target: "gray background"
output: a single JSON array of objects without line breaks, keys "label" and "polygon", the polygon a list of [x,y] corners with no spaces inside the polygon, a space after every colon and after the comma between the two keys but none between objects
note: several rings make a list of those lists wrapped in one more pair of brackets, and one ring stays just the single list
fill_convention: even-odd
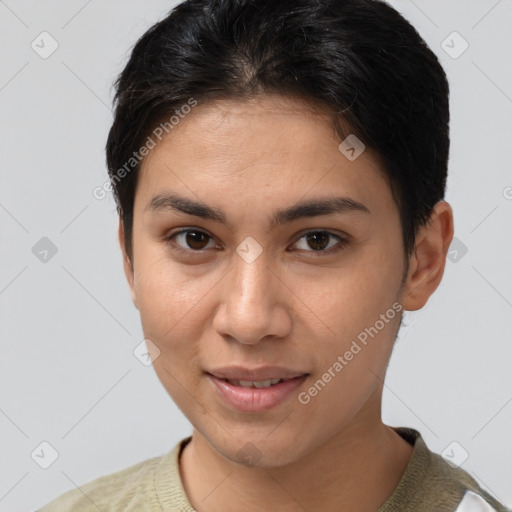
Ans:
[{"label": "gray background", "polygon": [[[143,338],[138,313],[131,302],[116,237],[117,220],[113,198],[95,199],[91,191],[105,182],[104,146],[111,121],[111,84],[125,62],[133,42],[175,4],[168,1],[49,1],[0,0],[0,131],[1,149],[0,226],[1,230],[0,305],[1,316],[0,399],[0,511],[31,511],[75,486],[165,452],[191,432],[191,426],[164,391],[151,366],[145,367],[132,353]],[[510,58],[512,47],[512,0],[397,0],[392,2],[417,28],[442,61],[451,82],[452,144],[447,199],[454,207],[457,244],[453,246],[442,285],[423,310],[410,314],[392,358],[384,395],[384,421],[391,425],[411,426],[420,430],[431,449],[461,457],[466,450],[469,455],[462,467],[507,505],[512,505],[512,271],[512,176],[509,157],[512,138],[512,77]],[[45,60],[30,45],[45,30],[60,46]],[[52,461],[46,441],[58,452],[58,459],[46,469],[39,467]],[[47,245],[46,236],[58,250],[53,256]],[[456,30],[470,46],[459,56],[464,44]],[[45,51],[52,47],[46,38]]]}]

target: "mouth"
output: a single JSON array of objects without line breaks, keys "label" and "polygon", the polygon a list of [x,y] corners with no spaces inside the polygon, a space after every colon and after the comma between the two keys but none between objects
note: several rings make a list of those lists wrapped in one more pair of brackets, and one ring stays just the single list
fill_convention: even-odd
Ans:
[{"label": "mouth", "polygon": [[303,374],[289,378],[275,378],[260,380],[246,380],[222,377],[218,377],[208,372],[206,374],[213,386],[217,397],[220,397],[223,404],[242,412],[260,413],[276,407],[284,403],[297,393],[294,392],[308,379],[309,374]]},{"label": "mouth", "polygon": [[250,368],[239,365],[232,365],[205,370],[205,372],[219,379],[224,379],[228,381],[247,382],[254,382],[259,383],[267,381],[287,380],[308,374],[309,373],[299,370],[295,370],[280,366],[263,366]]},{"label": "mouth", "polygon": [[280,378],[263,380],[257,381],[244,380],[232,379],[220,378],[218,379],[228,383],[233,386],[250,388],[252,387],[261,389],[262,388],[266,388],[274,386],[282,382],[293,380],[301,377],[300,375],[299,377],[284,379],[286,378]]}]

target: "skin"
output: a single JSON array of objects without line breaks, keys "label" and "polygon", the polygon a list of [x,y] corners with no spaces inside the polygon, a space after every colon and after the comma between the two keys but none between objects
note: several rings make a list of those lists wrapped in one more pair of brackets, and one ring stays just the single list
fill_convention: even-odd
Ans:
[{"label": "skin", "polygon": [[[436,205],[429,223],[419,232],[406,276],[399,213],[376,157],[368,149],[351,162],[338,149],[339,140],[328,117],[300,100],[268,95],[246,101],[219,101],[196,106],[144,159],[137,187],[134,209],[132,260],[126,255],[122,221],[119,225],[119,239],[123,254],[124,268],[134,303],[140,313],[144,334],[161,350],[153,365],[161,383],[194,427],[192,439],[180,457],[180,473],[191,504],[197,511],[287,511],[377,510],[394,491],[412,454],[412,447],[380,419],[383,381],[401,316],[397,314],[306,406],[298,401],[297,394],[308,389],[349,348],[353,340],[398,301],[405,310],[420,310],[440,283],[453,230],[452,207],[443,200]],[[203,371],[235,363],[247,367],[279,365],[311,374],[303,385],[288,400],[262,413],[242,413],[221,401]],[[371,213],[349,212],[303,218],[269,229],[269,214],[301,200],[345,195],[364,204]],[[161,192],[173,192],[224,211],[229,225],[170,210],[152,212],[146,208],[153,197]],[[247,236],[253,237],[264,250],[253,263],[246,263],[235,250]],[[258,448],[259,458],[253,465],[243,464],[237,454],[249,441]],[[184,228],[205,232],[205,238],[165,238]],[[323,244],[309,240],[303,233],[317,230],[333,233]],[[336,234],[349,240],[338,252],[327,251],[340,244]]]}]

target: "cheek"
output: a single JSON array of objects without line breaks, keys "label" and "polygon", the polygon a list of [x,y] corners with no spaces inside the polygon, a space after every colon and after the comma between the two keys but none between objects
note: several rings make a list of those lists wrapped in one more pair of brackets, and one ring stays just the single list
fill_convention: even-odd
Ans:
[{"label": "cheek", "polygon": [[[175,356],[182,351],[190,350],[191,344],[184,343],[185,339],[183,337],[184,329],[190,330],[192,324],[188,318],[193,310],[194,297],[190,293],[190,283],[183,281],[183,277],[179,273],[156,263],[145,265],[139,260],[140,267],[136,268],[135,287],[138,299],[139,309],[142,327],[145,336],[155,343],[164,357],[159,358],[160,364],[163,359],[170,360],[175,360]],[[189,333],[188,340],[194,335]],[[169,358],[170,353],[173,357]]]},{"label": "cheek", "polygon": [[332,336],[331,341],[325,340],[321,350],[315,351],[322,356],[317,365],[317,371],[301,397],[299,410],[306,421],[309,416],[331,418],[324,428],[335,430],[340,424],[347,423],[379,388],[384,375],[391,352],[398,322],[398,315],[392,307],[384,311],[385,320],[372,318],[371,322],[366,320],[365,315],[360,315],[355,319],[349,317],[349,310],[346,318],[340,317],[337,333],[350,332],[355,334]]},{"label": "cheek", "polygon": [[144,336],[154,342],[160,351],[160,355],[154,362],[155,369],[166,388],[173,383],[173,379],[165,371],[176,376],[180,375],[180,381],[189,380],[198,371],[197,357],[200,341],[203,337],[203,332],[210,321],[206,294],[218,280],[213,276],[197,276],[184,271],[182,267],[170,261],[168,257],[157,256],[152,258],[139,258],[135,276],[135,284],[139,305],[139,309]]},{"label": "cheek", "polygon": [[197,303],[199,290],[193,277],[186,275],[180,266],[172,262],[167,256],[160,254],[156,249],[152,255],[148,249],[145,254],[141,254],[135,268],[135,274],[134,285],[139,302],[142,321],[154,326],[160,325],[169,329]]},{"label": "cheek", "polygon": [[[301,292],[321,322],[317,322],[322,332],[332,339],[347,340],[355,337],[364,329],[374,325],[377,320],[391,308],[397,299],[401,275],[401,268],[393,258],[377,250],[360,253],[344,266],[339,268],[315,283],[309,290],[303,289]],[[390,312],[394,317],[394,310]]]},{"label": "cheek", "polygon": [[204,319],[200,318],[201,308],[197,306],[199,298],[190,290],[195,288],[194,283],[183,279],[183,275],[175,271],[160,272],[158,268],[153,266],[150,272],[141,275],[139,286],[139,309],[144,336],[152,341],[160,350],[159,356],[153,362],[154,370],[163,386],[181,410],[186,410],[191,398],[190,394],[197,386],[199,369],[199,341],[202,337],[201,333]]},{"label": "cheek", "polygon": [[318,406],[327,408],[342,397],[343,408],[347,410],[357,406],[371,391],[379,381],[377,375],[381,376],[386,367],[393,345],[401,314],[401,305],[396,301],[401,275],[401,268],[392,257],[375,247],[372,251],[368,250],[344,269],[340,269],[327,280],[317,283],[321,293],[310,295],[310,303],[320,319],[318,332],[322,349],[316,354],[321,357],[318,367],[320,381],[315,388],[321,389],[325,383],[325,401],[319,399]]}]

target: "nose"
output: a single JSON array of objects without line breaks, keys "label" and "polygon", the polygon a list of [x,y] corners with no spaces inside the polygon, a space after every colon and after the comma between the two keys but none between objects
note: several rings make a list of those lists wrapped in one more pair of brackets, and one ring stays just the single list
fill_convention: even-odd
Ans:
[{"label": "nose", "polygon": [[222,337],[234,339],[241,343],[251,345],[258,343],[262,339],[272,337],[280,338],[284,337],[290,332],[292,325],[290,312],[291,304],[290,298],[291,293],[288,288],[269,264],[267,256],[263,253],[250,264],[237,254],[234,254],[232,267],[218,291],[219,305],[216,309],[213,327]]}]

